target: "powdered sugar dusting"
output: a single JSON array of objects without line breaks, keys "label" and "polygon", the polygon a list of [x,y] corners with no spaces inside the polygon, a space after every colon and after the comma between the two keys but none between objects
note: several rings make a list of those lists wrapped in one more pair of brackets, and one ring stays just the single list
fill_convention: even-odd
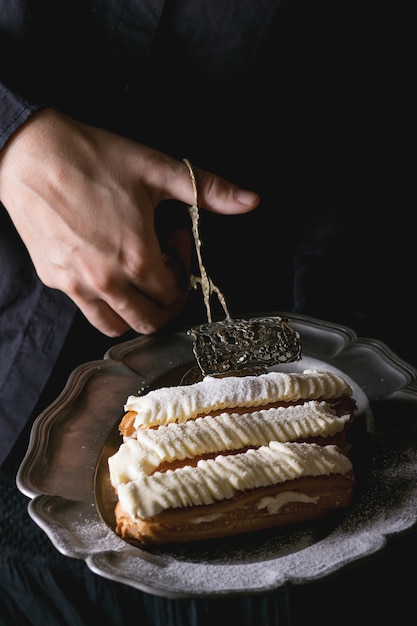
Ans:
[{"label": "powdered sugar dusting", "polygon": [[289,528],[274,529],[227,539],[197,543],[192,547],[184,545],[145,552],[131,547],[127,557],[122,553],[114,554],[103,562],[100,554],[94,557],[94,566],[120,580],[121,564],[129,583],[141,589],[169,597],[179,596],[212,595],[271,590],[289,582],[297,583],[320,578],[371,555],[382,548],[390,535],[406,531],[417,522],[417,490],[416,471],[417,447],[416,428],[413,422],[393,434],[391,429],[375,435],[362,447],[361,454],[360,481],[353,505],[348,511],[332,518]]}]

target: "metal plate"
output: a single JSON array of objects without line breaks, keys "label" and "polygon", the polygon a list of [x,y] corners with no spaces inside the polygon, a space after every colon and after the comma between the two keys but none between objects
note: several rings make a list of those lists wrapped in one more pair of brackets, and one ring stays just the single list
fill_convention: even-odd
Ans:
[{"label": "metal plate", "polygon": [[303,583],[325,577],[376,553],[383,548],[389,536],[411,530],[417,522],[417,371],[399,358],[383,343],[370,339],[360,339],[348,328],[297,315],[277,313],[286,317],[301,336],[304,357],[299,361],[270,368],[285,371],[300,371],[311,366],[341,372],[352,384],[360,413],[355,441],[358,488],[354,503],[348,512],[336,518],[291,528],[248,534],[233,538],[191,543],[183,546],[147,551],[130,546],[113,532],[115,499],[108,477],[107,460],[120,444],[117,428],[127,396],[161,386],[179,384],[195,366],[192,338],[185,332],[144,336],[111,349],[102,360],[84,364],[73,371],[62,394],[35,421],[28,450],[19,471],[17,481],[19,489],[30,498],[29,513],[60,552],[74,558],[84,559],[91,570],[100,575],[156,595],[167,597],[217,596],[271,591],[289,583]]}]

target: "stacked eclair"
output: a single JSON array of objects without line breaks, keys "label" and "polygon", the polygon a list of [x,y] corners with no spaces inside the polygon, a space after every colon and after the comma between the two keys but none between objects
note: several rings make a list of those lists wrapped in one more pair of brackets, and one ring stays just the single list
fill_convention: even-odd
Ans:
[{"label": "stacked eclair", "polygon": [[127,541],[140,545],[165,544],[228,536],[322,518],[351,505],[355,486],[354,468],[349,457],[348,431],[355,418],[356,405],[351,386],[339,375],[326,370],[306,370],[292,373],[274,372],[249,376],[206,377],[201,381],[190,385],[160,388],[127,399],[120,429],[123,441],[116,453],[109,458],[110,479],[118,500],[115,508],[116,532]]}]

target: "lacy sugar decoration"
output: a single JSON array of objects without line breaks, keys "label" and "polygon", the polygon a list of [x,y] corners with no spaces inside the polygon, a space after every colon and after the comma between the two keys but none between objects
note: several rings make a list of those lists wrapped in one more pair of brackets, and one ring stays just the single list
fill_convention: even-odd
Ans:
[{"label": "lacy sugar decoration", "polygon": [[[191,276],[191,288],[197,288],[200,284],[207,313],[207,323],[192,328],[187,332],[194,337],[193,351],[199,367],[203,375],[217,375],[238,373],[247,370],[264,370],[268,367],[281,363],[297,361],[302,357],[300,334],[288,324],[288,320],[279,316],[271,316],[246,319],[232,319],[229,313],[224,295],[209,277],[202,261],[201,248],[201,240],[199,232],[199,216],[197,182],[190,161],[183,159],[189,170],[195,196],[194,203],[188,208],[192,222],[192,229],[201,277]],[[225,314],[225,320],[213,322],[210,303],[212,294],[216,294]]]}]

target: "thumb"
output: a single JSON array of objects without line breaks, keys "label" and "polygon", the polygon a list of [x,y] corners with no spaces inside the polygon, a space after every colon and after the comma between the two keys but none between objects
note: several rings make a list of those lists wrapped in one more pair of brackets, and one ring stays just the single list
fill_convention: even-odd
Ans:
[{"label": "thumb", "polygon": [[[257,193],[243,189],[212,173],[198,168],[192,168],[198,193],[198,200],[199,206],[215,213],[232,214],[246,213],[252,211],[259,203],[260,199]],[[190,171],[190,183],[192,182]]]},{"label": "thumb", "polygon": [[195,203],[196,198],[195,187],[197,191],[197,201],[199,207],[215,213],[228,214],[239,214],[249,212],[256,208],[259,203],[260,199],[257,193],[243,189],[217,175],[187,163],[178,161],[171,171],[171,175],[165,180],[169,197],[191,205]]}]

